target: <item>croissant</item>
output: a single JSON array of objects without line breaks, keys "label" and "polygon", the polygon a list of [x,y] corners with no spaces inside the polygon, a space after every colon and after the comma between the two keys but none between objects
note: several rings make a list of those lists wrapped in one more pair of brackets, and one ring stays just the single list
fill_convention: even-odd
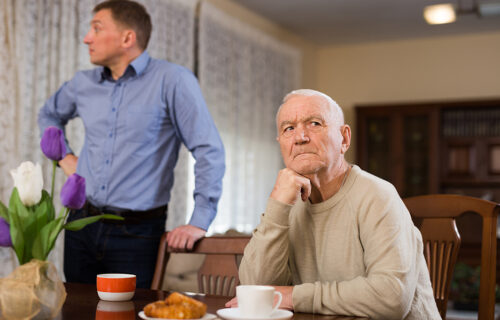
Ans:
[{"label": "croissant", "polygon": [[176,292],[174,292],[167,297],[164,301],[157,301],[149,304],[144,307],[144,312],[146,316],[156,318],[181,319],[197,319],[204,316],[207,308],[206,304]]}]

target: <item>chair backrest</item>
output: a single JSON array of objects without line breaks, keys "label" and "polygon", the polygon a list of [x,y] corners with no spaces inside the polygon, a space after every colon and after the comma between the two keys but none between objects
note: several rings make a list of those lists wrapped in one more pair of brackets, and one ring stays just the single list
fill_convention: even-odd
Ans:
[{"label": "chair backrest", "polygon": [[[198,287],[200,293],[231,297],[235,297],[235,288],[239,284],[238,269],[238,258],[243,255],[243,251],[251,237],[248,236],[240,237],[212,236],[214,237],[205,237],[197,241],[192,251],[181,251],[185,253],[205,254],[205,259],[201,267],[198,272]],[[161,238],[156,266],[151,288],[155,290],[159,290],[163,282],[165,270],[171,252],[180,252],[177,250],[173,250],[168,247],[167,238],[167,232]]]},{"label": "chair backrest", "polygon": [[500,205],[493,202],[471,197],[458,195],[438,194],[412,197],[403,199],[405,204],[413,218],[421,221],[420,230],[422,234],[424,245],[424,253],[429,270],[435,299],[442,318],[446,318],[446,308],[449,294],[452,275],[457,258],[460,244],[460,237],[456,225],[456,218],[465,213],[475,213],[482,217],[481,263],[479,309],[478,320],[494,320],[496,273],[497,217],[500,212]]}]

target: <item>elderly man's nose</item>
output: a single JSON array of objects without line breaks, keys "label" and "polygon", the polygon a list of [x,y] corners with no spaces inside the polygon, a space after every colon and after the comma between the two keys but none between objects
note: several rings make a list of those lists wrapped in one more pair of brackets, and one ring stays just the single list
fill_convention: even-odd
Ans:
[{"label": "elderly man's nose", "polygon": [[300,144],[305,143],[309,141],[309,138],[306,131],[302,129],[297,129],[295,133],[294,139],[295,137],[295,142]]}]

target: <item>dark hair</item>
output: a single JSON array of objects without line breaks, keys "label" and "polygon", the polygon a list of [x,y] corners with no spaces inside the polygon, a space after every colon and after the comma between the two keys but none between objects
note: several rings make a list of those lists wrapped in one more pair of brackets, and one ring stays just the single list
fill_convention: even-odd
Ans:
[{"label": "dark hair", "polygon": [[141,49],[145,50],[149,41],[152,29],[152,25],[150,17],[145,8],[140,4],[136,2],[128,0],[108,0],[96,5],[93,11],[94,14],[102,10],[107,9],[111,11],[113,19],[117,22],[125,26],[134,30],[136,34],[137,43]]}]

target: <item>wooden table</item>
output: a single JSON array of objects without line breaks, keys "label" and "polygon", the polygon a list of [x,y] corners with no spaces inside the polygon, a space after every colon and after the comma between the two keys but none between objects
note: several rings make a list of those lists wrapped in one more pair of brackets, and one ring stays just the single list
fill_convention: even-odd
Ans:
[{"label": "wooden table", "polygon": [[[141,319],[138,315],[145,305],[151,302],[165,298],[169,292],[144,289],[137,289],[132,300],[128,302],[120,302],[116,303],[102,302],[98,298],[95,285],[71,283],[65,283],[65,287],[67,291],[67,297],[61,312],[57,319],[74,320],[80,320],[90,319],[94,320],[107,319],[124,320]],[[224,297],[199,295],[194,297],[207,304],[209,313],[216,314],[217,310],[223,308],[228,299]],[[339,316],[331,316],[317,315],[302,313],[294,313],[293,320],[332,320],[367,319],[362,318]],[[102,308],[110,306],[126,307],[130,310],[127,312],[103,313]],[[97,312],[98,304],[100,310]]]}]

